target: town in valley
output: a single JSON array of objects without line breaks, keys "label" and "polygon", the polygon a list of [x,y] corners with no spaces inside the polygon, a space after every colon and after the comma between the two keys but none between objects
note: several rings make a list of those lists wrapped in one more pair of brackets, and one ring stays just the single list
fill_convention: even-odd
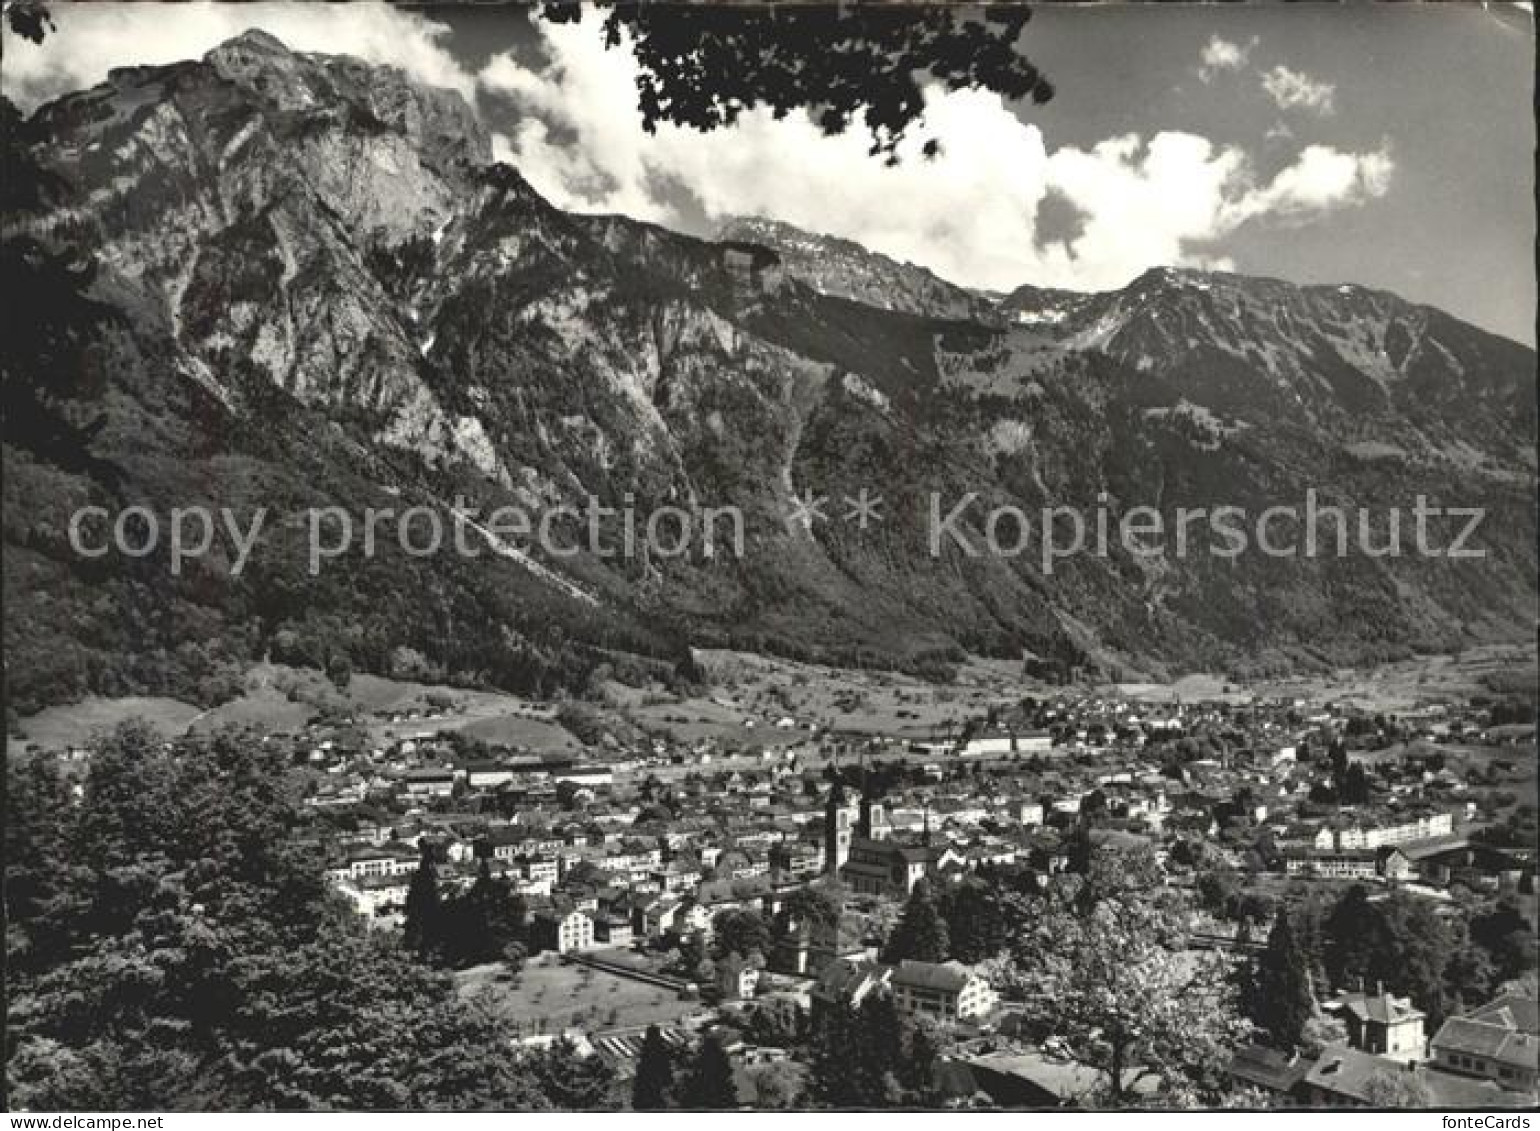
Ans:
[{"label": "town in valley", "polygon": [[[594,1102],[624,1104],[650,1056],[686,1065],[706,1041],[730,1068],[730,1106],[877,1105],[885,1096],[848,1090],[916,1076],[907,1102],[960,1107],[1055,1107],[1168,1102],[1190,1074],[1136,1062],[1168,1040],[1190,1040],[1211,1059],[1206,1101],[1259,1107],[1373,1105],[1526,1106],[1536,1090],[1534,726],[1522,697],[1523,656],[1499,648],[1473,657],[1409,661],[1363,677],[1239,685],[1212,678],[1137,685],[1045,683],[997,662],[971,664],[951,686],[878,672],[840,672],[732,653],[702,656],[704,671],[732,677],[714,687],[637,689],[599,677],[588,697],[545,702],[423,684],[265,666],[234,703],[189,721],[194,732],[236,727],[290,764],[303,783],[301,843],[321,856],[333,898],[380,938],[407,948],[511,1024],[514,1044],[587,1060],[607,1083]],[[1127,902],[1152,938],[1082,937],[1073,943],[1126,966],[1134,1001],[1199,971],[1226,988],[1198,1003],[1191,1033],[1132,1033],[1133,1062],[1115,1065],[1095,1019],[1059,1016],[1090,989],[1066,983],[1045,994],[1036,962],[1073,982],[1039,934],[1092,891],[1109,904]],[[823,1047],[827,1026],[871,1049],[884,1019],[903,1035],[894,1062],[869,1085],[839,1066],[851,1049]],[[61,751],[65,771],[90,762],[89,742]]]}]

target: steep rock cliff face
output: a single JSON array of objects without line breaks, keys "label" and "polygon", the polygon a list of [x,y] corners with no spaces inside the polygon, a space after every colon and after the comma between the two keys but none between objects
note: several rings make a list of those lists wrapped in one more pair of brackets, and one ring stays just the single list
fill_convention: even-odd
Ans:
[{"label": "steep rock cliff face", "polygon": [[788,273],[823,294],[854,300],[879,309],[991,324],[1004,318],[1003,310],[994,299],[948,282],[923,267],[897,261],[864,248],[852,241],[806,232],[788,224],[759,217],[739,217],[720,226],[719,239],[761,245],[774,251]]},{"label": "steep rock cliff face", "polygon": [[[80,642],[37,665],[52,674],[34,697],[157,686],[177,673],[274,647],[311,661],[337,650],[382,671],[410,646],[450,675],[539,688],[582,681],[603,656],[674,666],[690,643],[731,643],[829,660],[937,669],[966,648],[1144,671],[1317,665],[1525,632],[1533,620],[1534,354],[1437,311],[1356,287],[1310,287],[1192,271],[1151,271],[1120,291],[1088,296],[1024,287],[1003,298],[979,295],[850,244],[759,221],[737,223],[716,243],[620,217],[568,215],[545,202],[514,169],[492,163],[486,134],[460,98],[346,58],[296,55],[265,34],[248,33],[195,62],[117,72],[105,86],[56,101],[10,133],[30,196],[7,226],[7,272],[38,304],[7,367],[7,507],[8,644],[41,651],[60,632]],[[991,507],[1107,509],[1113,524],[1133,507],[1298,505],[1311,487],[1334,504],[1410,507],[1416,494],[1493,511],[1474,543],[1489,555],[1473,565],[1405,558],[1154,557],[1116,546],[1045,565],[1035,539],[1019,555],[979,554],[933,535],[932,496],[943,513],[974,492],[955,528],[980,544]],[[712,508],[738,508],[745,553],[616,553],[618,519],[589,547],[586,519],[567,514],[554,527],[573,556],[477,533],[478,558],[350,550],[316,577],[305,571],[304,507],[586,507],[589,497],[610,508],[678,507],[699,524]],[[198,500],[270,505],[279,513],[241,576],[219,555],[170,580],[157,560],[83,562],[62,543],[69,505],[88,499],[179,507]],[[844,514],[863,489],[884,499],[880,519],[862,528]],[[217,657],[181,654],[212,631],[224,641]],[[823,521],[798,505],[823,495]]]},{"label": "steep rock cliff face", "polygon": [[428,235],[450,218],[471,170],[490,160],[490,144],[463,101],[448,92],[419,90],[395,72],[346,60],[295,55],[264,33],[251,32],[210,52],[202,62],[115,72],[109,86],[45,107],[32,127],[54,144],[44,162],[77,190],[67,205],[42,219],[49,226],[66,219],[92,244],[103,267],[165,317],[191,365],[228,399],[241,394],[222,379],[231,356],[246,358],[303,404],[360,410],[376,416],[378,438],[434,458],[465,456],[491,475],[500,470],[477,422],[448,415],[417,372],[419,351],[368,265],[374,251]]}]

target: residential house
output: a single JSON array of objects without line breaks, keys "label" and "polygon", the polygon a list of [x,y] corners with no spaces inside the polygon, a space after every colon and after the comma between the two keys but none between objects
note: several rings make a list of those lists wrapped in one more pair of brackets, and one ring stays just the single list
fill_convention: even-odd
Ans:
[{"label": "residential house", "polygon": [[631,918],[616,914],[599,915],[594,922],[594,937],[596,942],[606,944],[612,947],[626,947],[632,945],[634,934]]},{"label": "residential house", "polygon": [[[963,1069],[972,1085],[951,1089],[966,1094],[981,1093],[1001,1108],[1069,1108],[1097,1106],[1097,1097],[1105,1087],[1105,1075],[1097,1068],[1038,1050],[1001,1051],[943,1061],[943,1071],[953,1068]],[[1137,1097],[1153,1097],[1159,1089],[1159,1081],[1150,1075],[1136,1077],[1131,1090]]]},{"label": "residential house", "polygon": [[1347,849],[1307,850],[1293,849],[1285,853],[1285,870],[1290,875],[1305,875],[1336,879],[1375,879],[1379,874],[1379,863],[1374,849]]},{"label": "residential house", "polygon": [[537,912],[531,921],[530,932],[531,941],[537,950],[551,950],[564,954],[572,951],[592,948],[595,941],[595,928],[593,918],[585,912],[576,908],[566,909],[555,907]]},{"label": "residential house", "polygon": [[1303,1083],[1305,1103],[1312,1107],[1344,1107],[1367,1106],[1369,1102],[1369,1081],[1379,1073],[1404,1073],[1412,1070],[1400,1061],[1348,1047],[1333,1046],[1326,1049],[1307,1073]]},{"label": "residential house", "polygon": [[959,962],[933,963],[904,960],[893,971],[890,980],[896,1004],[901,1011],[912,1016],[925,1016],[944,1023],[973,1020],[987,1015],[996,1003],[997,997],[987,983],[970,968]]},{"label": "residential house", "polygon": [[779,879],[806,880],[815,877],[822,869],[823,855],[820,850],[809,844],[783,842],[770,849],[769,860],[771,874]]},{"label": "residential house", "polygon": [[1287,1053],[1258,1044],[1247,1044],[1236,1051],[1229,1066],[1229,1073],[1240,1085],[1257,1089],[1267,1095],[1273,1103],[1282,1106],[1291,1106],[1300,1102],[1304,1094],[1303,1083],[1314,1062],[1295,1053]]},{"label": "residential house", "polygon": [[515,772],[513,767],[497,762],[469,762],[465,767],[467,784],[473,789],[487,789],[510,783],[514,780]]},{"label": "residential house", "polygon": [[1537,1059],[1540,1055],[1540,1035],[1535,1034],[1536,1006],[1534,1002],[1514,995],[1507,995],[1467,1016],[1446,1019],[1430,1043],[1434,1064],[1448,1071],[1490,1080],[1509,1090],[1529,1092],[1540,1086],[1537,1076]]},{"label": "residential house", "polygon": [[359,850],[349,854],[345,863],[327,870],[327,876],[334,882],[367,878],[406,875],[415,871],[420,861],[420,854],[398,850],[368,848]]},{"label": "residential house", "polygon": [[454,770],[434,768],[422,768],[408,771],[401,779],[406,793],[409,797],[418,799],[431,798],[446,798],[452,795],[456,776]]},{"label": "residential house", "polygon": [[409,878],[397,875],[375,875],[348,879],[337,885],[338,892],[349,902],[356,913],[368,917],[378,916],[403,910],[410,884]]},{"label": "residential house", "polygon": [[1355,1049],[1411,1063],[1419,1062],[1426,1054],[1425,1015],[1414,1007],[1409,999],[1396,997],[1381,990],[1373,994],[1354,993],[1343,996],[1341,1015],[1347,1027],[1350,1043]]},{"label": "residential house", "polygon": [[810,993],[813,1010],[841,1003],[858,1008],[867,996],[875,992],[886,992],[893,971],[891,967],[883,966],[863,958],[842,957],[833,960],[823,967]]}]

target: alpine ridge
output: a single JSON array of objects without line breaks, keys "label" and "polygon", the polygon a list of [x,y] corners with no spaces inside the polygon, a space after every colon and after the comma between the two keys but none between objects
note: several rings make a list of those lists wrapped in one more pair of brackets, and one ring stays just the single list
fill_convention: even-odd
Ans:
[{"label": "alpine ridge", "polygon": [[[1166,674],[1200,667],[1246,674],[1339,664],[1525,635],[1534,622],[1535,354],[1436,310],[1356,286],[1311,286],[1180,269],[1152,269],[1119,291],[1085,295],[1023,287],[1007,296],[981,295],[854,245],[764,221],[733,221],[711,242],[622,217],[564,213],[491,155],[490,138],[462,98],[347,57],[298,54],[252,31],[191,62],[123,70],[22,120],[7,103],[6,293],[19,296],[6,331],[5,623],[18,710],[79,696],[177,690],[210,699],[222,670],[257,657],[415,673],[539,692],[582,685],[602,663],[688,678],[691,646],[729,645],[839,664],[895,666],[941,676],[968,651],[1033,658],[1047,670]],[[1410,507],[1418,494],[1489,514],[1471,541],[1481,560],[1345,557],[1076,555],[1045,571],[1037,553],[971,556],[949,542],[933,553],[926,500],[978,497],[962,526],[981,542],[988,507],[1153,508],[1298,505],[1310,489],[1337,506]],[[389,540],[307,571],[303,514],[310,508],[586,507],[590,497],[611,508],[740,508],[744,554],[553,555],[483,537],[475,554],[412,558]],[[270,508],[265,536],[241,572],[218,553],[173,576],[163,546],[144,558],[82,558],[68,543],[70,511],[81,506]],[[864,488],[884,497],[881,523],[793,522],[799,499],[826,497],[831,517]],[[581,519],[558,528],[581,545]]]}]

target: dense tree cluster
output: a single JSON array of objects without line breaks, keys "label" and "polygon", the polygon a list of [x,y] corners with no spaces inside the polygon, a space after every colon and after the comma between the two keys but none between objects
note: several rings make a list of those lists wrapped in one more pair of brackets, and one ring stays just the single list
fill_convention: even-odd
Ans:
[{"label": "dense tree cluster", "polygon": [[771,925],[761,913],[751,908],[728,908],[716,913],[712,923],[712,957],[719,961],[733,955],[744,959],[756,954],[765,954],[768,950],[771,937]]},{"label": "dense tree cluster", "polygon": [[8,975],[7,1082],[11,1107],[48,1110],[315,1109],[535,1109],[568,1104],[577,1093],[534,1057],[509,1056],[509,1027],[474,1002],[459,999],[445,976],[417,962],[400,944],[368,930],[327,891],[317,851],[303,846],[306,821],[282,755],[234,732],[168,744],[140,725],[127,725],[94,746],[84,778],[72,780],[43,758],[8,759],[5,881]]},{"label": "dense tree cluster", "polygon": [[1447,1017],[1486,1001],[1503,982],[1535,969],[1534,938],[1516,905],[1504,899],[1471,913],[1441,915],[1427,902],[1399,892],[1375,900],[1364,886],[1354,884],[1335,900],[1303,898],[1278,913],[1265,949],[1252,972],[1248,995],[1250,1016],[1275,1044],[1285,1048],[1308,1045],[1309,1023],[1316,1013],[1316,997],[1334,990],[1383,990],[1408,998],[1426,1014],[1430,1032]]},{"label": "dense tree cluster", "polygon": [[996,956],[1004,950],[1009,940],[1011,925],[1006,901],[997,885],[986,878],[968,877],[944,890],[938,902],[938,909],[946,924],[949,956],[964,963],[973,964]]},{"label": "dense tree cluster", "polygon": [[948,958],[951,947],[947,920],[943,917],[929,881],[923,879],[915,884],[898,922],[888,939],[882,957],[884,962],[897,963],[907,959],[932,963],[942,962]]},{"label": "dense tree cluster", "polygon": [[440,888],[434,844],[425,841],[419,866],[408,885],[403,932],[407,948],[425,963],[461,967],[501,960],[517,967],[527,952],[526,907],[523,898],[506,878],[492,876],[489,859],[480,859],[476,878],[463,892],[444,894]]},{"label": "dense tree cluster", "polygon": [[713,1033],[705,1036],[693,1051],[676,1052],[663,1039],[658,1026],[650,1025],[645,1033],[632,1085],[631,1106],[635,1111],[682,1110],[731,1110],[738,1107],[740,1099],[731,1062],[721,1035]]},{"label": "dense tree cluster", "polygon": [[933,1033],[923,1024],[901,1014],[890,995],[870,995],[857,1008],[841,1003],[818,1009],[813,1016],[810,1057],[809,1100],[818,1106],[840,1108],[938,1107],[942,1094],[938,1075],[939,1047]]}]

